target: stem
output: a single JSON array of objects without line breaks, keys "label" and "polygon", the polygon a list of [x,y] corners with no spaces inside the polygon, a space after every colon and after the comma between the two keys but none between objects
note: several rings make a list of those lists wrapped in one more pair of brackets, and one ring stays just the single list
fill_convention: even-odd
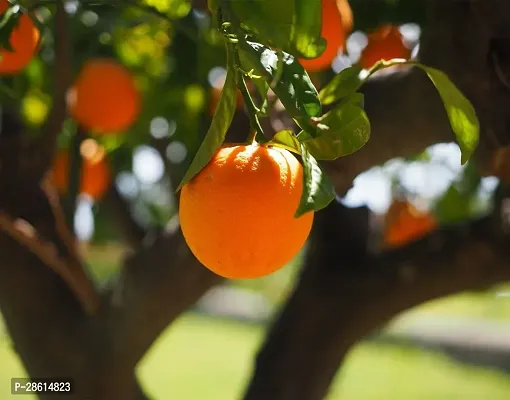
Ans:
[{"label": "stem", "polygon": [[252,130],[248,139],[249,143],[253,143],[257,137],[261,141],[265,140],[265,136],[259,120],[258,115],[260,111],[256,106],[246,84],[244,73],[241,71],[240,66],[239,56],[236,49],[235,51],[235,66],[236,70],[237,84],[240,90],[244,100],[247,109],[248,115],[250,122],[251,130]]},{"label": "stem", "polygon": [[256,142],[257,131],[255,130],[251,130],[249,135],[248,138],[247,142],[250,144],[255,144]]},{"label": "stem", "polygon": [[270,86],[271,90],[275,90],[274,89],[281,78],[283,71],[283,54],[282,50],[278,50],[277,53],[278,54],[277,69],[275,74],[271,82]]},{"label": "stem", "polygon": [[368,71],[367,75],[363,78],[363,83],[367,81],[374,73],[379,71],[380,70],[398,65],[418,65],[420,64],[413,60],[399,60],[389,61],[381,60],[372,66]]}]

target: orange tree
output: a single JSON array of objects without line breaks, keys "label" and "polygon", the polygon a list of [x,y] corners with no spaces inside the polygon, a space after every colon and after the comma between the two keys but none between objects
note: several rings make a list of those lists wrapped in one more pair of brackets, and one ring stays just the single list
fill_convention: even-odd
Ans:
[{"label": "orange tree", "polygon": [[[0,98],[2,105],[0,140],[0,307],[14,347],[31,377],[71,376],[75,381],[75,399],[146,399],[136,378],[135,367],[163,329],[221,279],[213,258],[226,255],[209,244],[220,238],[236,257],[228,260],[228,277],[256,277],[280,268],[301,246],[313,218],[311,241],[293,291],[276,318],[259,353],[243,399],[321,399],[351,346],[397,313],[430,299],[469,289],[479,289],[510,279],[508,241],[499,210],[506,193],[508,128],[510,65],[507,54],[510,22],[510,2],[441,0],[349,1],[353,31],[372,32],[381,26],[414,23],[422,28],[418,58],[379,61],[363,70],[353,55],[352,66],[335,71],[325,66],[311,78],[300,61],[331,57],[322,28],[323,9],[321,0],[242,1],[230,0],[157,0],[95,1],[17,0],[1,3],[0,44],[2,48]],[[366,244],[373,239],[367,207],[349,208],[334,199],[344,197],[358,174],[395,157],[411,159],[432,144],[457,140],[462,155],[458,162],[467,165],[463,174],[432,207],[439,226],[395,248],[374,251]],[[92,241],[123,240],[130,250],[116,278],[97,286],[78,249],[72,223],[78,198],[87,185],[87,152],[82,150],[92,142],[100,148],[109,173],[94,206],[96,231]],[[160,156],[163,174],[131,191],[122,190],[127,179],[133,183],[133,163],[142,148]],[[471,206],[482,176],[495,175],[503,178],[490,213],[479,217]],[[207,94],[220,74],[225,82],[216,106],[210,107]],[[181,195],[182,219],[189,229],[183,235],[175,222]],[[263,266],[259,255],[266,247],[277,261]],[[347,9],[345,1],[336,1],[342,17]],[[223,144],[242,151],[219,152]],[[350,49],[336,38],[339,53]],[[235,107],[239,90],[245,107]],[[65,153],[65,166],[52,168]],[[306,216],[306,223],[294,230],[298,220]],[[381,71],[396,65],[391,75]],[[216,202],[204,201],[212,194]],[[6,64],[17,59],[15,68]]]}]

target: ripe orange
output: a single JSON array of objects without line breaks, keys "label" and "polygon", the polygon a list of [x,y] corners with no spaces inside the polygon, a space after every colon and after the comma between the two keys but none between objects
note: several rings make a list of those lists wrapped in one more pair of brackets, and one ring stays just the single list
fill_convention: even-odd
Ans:
[{"label": "ripe orange", "polygon": [[411,50],[405,46],[402,36],[397,26],[389,25],[381,25],[378,29],[373,32],[368,34],[368,42],[366,47],[362,51],[359,62],[362,68],[369,69],[376,63],[381,60],[389,60],[395,58],[409,59]]},{"label": "ripe orange", "polygon": [[126,130],[133,124],[139,113],[141,105],[140,95],[136,87],[132,74],[123,66],[114,60],[106,59],[91,59],[85,63],[74,84],[68,93],[68,105],[71,116],[83,127],[98,134],[107,134]]},{"label": "ripe orange", "polygon": [[[9,39],[13,52],[4,49],[0,50],[0,74],[6,75],[18,73],[25,68],[32,59],[37,49],[40,37],[39,29],[35,25],[30,17],[26,13],[20,17],[17,25],[13,30]],[[0,0],[0,13],[5,12],[10,4],[7,0]]]},{"label": "ripe orange", "polygon": [[305,243],[312,225],[314,215],[311,211],[298,218],[294,218],[303,188],[303,173],[302,166],[294,156],[286,150],[258,145],[241,145],[229,144],[219,149],[207,166],[181,189],[179,217],[183,234],[190,248],[199,261],[212,271],[221,276],[232,279],[244,279],[260,277],[274,272],[293,259]]},{"label": "ripe orange", "polygon": [[[101,198],[108,188],[111,180],[111,175],[108,163],[106,162],[104,149],[94,139],[86,139],[82,144],[80,150],[82,158],[82,164],[80,188],[80,193],[89,195],[96,200]],[[55,184],[60,193],[65,194],[68,188],[68,182],[70,159],[68,151],[62,150],[56,154],[53,164],[53,174]]]},{"label": "ripe orange", "polygon": [[322,25],[321,36],[327,40],[327,46],[323,53],[314,59],[298,59],[302,66],[309,72],[314,72],[324,70],[331,67],[333,61],[337,55],[339,50],[344,49],[347,34],[352,28],[353,19],[351,10],[347,0],[322,0]]},{"label": "ripe orange", "polygon": [[384,225],[385,223],[384,243],[390,247],[400,247],[423,236],[437,228],[438,223],[434,217],[429,213],[420,211],[409,202],[402,200],[394,200],[391,205],[386,215]]}]

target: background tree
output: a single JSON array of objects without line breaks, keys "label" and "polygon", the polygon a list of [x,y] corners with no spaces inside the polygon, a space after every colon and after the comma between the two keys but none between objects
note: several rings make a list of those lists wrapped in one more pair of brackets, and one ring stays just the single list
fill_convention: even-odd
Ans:
[{"label": "background tree", "polygon": [[[305,263],[291,295],[275,320],[258,355],[253,377],[244,394],[245,399],[321,399],[351,346],[399,312],[430,299],[465,290],[484,288],[509,279],[507,235],[500,211],[507,186],[500,185],[490,214],[474,220],[468,203],[483,176],[508,177],[507,149],[508,141],[510,3],[495,0],[429,1],[338,1],[341,18],[335,22],[347,34],[350,29],[370,32],[383,25],[370,39],[390,43],[388,56],[372,52],[361,60],[407,56],[390,26],[411,22],[422,26],[418,62],[375,63],[370,73],[395,64],[399,71],[367,79],[356,65],[338,74],[308,62],[330,52],[322,10],[320,1],[283,0],[278,2],[209,1],[209,13],[204,1],[138,1],[35,1],[3,2],[1,31],[3,65],[13,53],[21,56],[2,72],[2,126],[0,138],[0,307],[15,348],[31,377],[72,376],[76,384],[75,399],[145,399],[135,375],[135,366],[164,328],[221,279],[195,260],[172,217],[177,212],[174,197],[179,182],[189,180],[206,164],[228,131],[227,141],[244,142],[252,130],[258,139],[299,152],[306,172],[301,210],[317,211]],[[403,247],[374,251],[368,245],[372,239],[368,208],[349,208],[334,200],[333,185],[338,196],[345,195],[357,174],[395,157],[414,157],[429,145],[458,139],[465,163],[478,143],[478,120],[480,138],[472,167],[466,168],[462,185],[452,186],[437,207],[441,227],[427,226],[428,235]],[[96,238],[122,236],[131,249],[120,272],[105,287],[96,285],[70,229],[80,191],[96,198]],[[112,184],[105,194],[105,183],[131,169],[133,150],[144,143],[163,154],[165,177],[146,191],[153,196],[126,197]],[[229,67],[224,87],[212,120],[207,98],[211,70],[220,65]],[[235,109],[238,87],[246,107]],[[266,96],[269,86],[285,107],[278,109],[274,95]],[[353,21],[346,18],[346,4],[352,8]],[[115,65],[100,63],[105,58],[117,59]],[[135,76],[135,89],[125,76]],[[104,112],[113,101],[115,113]],[[38,51],[31,43],[42,38]],[[296,59],[300,59],[310,72],[309,76]],[[25,54],[35,55],[29,65]]]}]

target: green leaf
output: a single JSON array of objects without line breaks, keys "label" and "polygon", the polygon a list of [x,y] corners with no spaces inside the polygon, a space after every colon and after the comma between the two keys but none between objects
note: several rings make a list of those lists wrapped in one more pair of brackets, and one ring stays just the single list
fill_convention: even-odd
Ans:
[{"label": "green leaf", "polygon": [[351,103],[363,109],[364,109],[364,96],[362,93],[356,92],[342,99],[339,104]]},{"label": "green leaf", "polygon": [[303,142],[307,140],[311,140],[313,138],[310,134],[305,131],[301,131],[297,136],[298,140],[301,142]]},{"label": "green leaf", "polygon": [[243,68],[248,71],[253,70],[256,75],[263,76],[270,85],[276,79],[272,89],[282,102],[290,116],[295,120],[302,129],[315,133],[315,129],[310,122],[310,118],[319,116],[322,112],[321,104],[319,100],[317,91],[310,79],[307,73],[295,58],[290,54],[283,52],[283,61],[281,71],[278,71],[278,54],[269,48],[258,43],[239,40],[239,55]]},{"label": "green leaf", "polygon": [[321,0],[295,0],[295,15],[293,29],[291,39],[291,43],[296,51],[295,53],[303,57],[310,58],[314,58],[323,53],[326,47],[326,43],[325,39],[321,37],[322,19],[322,5]]},{"label": "green leaf", "polygon": [[478,119],[474,108],[470,102],[451,81],[445,73],[439,70],[413,61],[397,59],[387,61],[381,60],[371,68],[368,75],[363,80],[363,84],[374,73],[379,70],[396,65],[413,65],[423,70],[428,76],[438,91],[443,102],[452,128],[456,136],[461,152],[461,164],[465,164],[470,158],[474,152],[479,142],[479,132],[480,128]]},{"label": "green leaf", "polygon": [[177,19],[182,18],[189,14],[192,8],[191,0],[142,0],[141,3],[151,7],[173,19]]},{"label": "green leaf", "polygon": [[435,204],[434,210],[435,214],[442,223],[454,223],[463,221],[473,216],[474,210],[476,206],[476,198],[481,181],[481,177],[478,172],[475,163],[471,162],[466,166],[459,181],[453,182],[448,189]]},{"label": "green leaf", "polygon": [[355,103],[347,102],[326,113],[319,121],[319,128],[320,134],[318,137],[309,139],[303,142],[311,154],[316,158],[322,160],[333,160],[352,153],[363,147],[368,141],[370,137],[370,122],[364,110],[357,106]]},{"label": "green leaf", "polygon": [[314,157],[309,153],[305,145],[301,143],[301,155],[303,163],[303,191],[298,208],[295,214],[296,218],[310,211],[317,211],[327,206],[331,201],[335,199],[335,194],[333,186],[326,174],[324,173]]},{"label": "green leaf", "polygon": [[10,42],[11,33],[17,26],[19,19],[23,14],[20,10],[20,5],[12,5],[11,7],[7,8],[5,12],[1,14],[0,19],[0,49],[4,49],[10,52],[14,51]]},{"label": "green leaf", "polygon": [[455,223],[464,220],[470,216],[470,198],[467,198],[452,184],[446,192],[436,204],[434,208],[434,213],[442,223]]},{"label": "green leaf", "polygon": [[361,67],[357,66],[352,66],[341,71],[324,87],[322,89],[319,94],[319,98],[323,105],[329,105],[347,96],[351,95],[361,87],[363,81],[360,77]]},{"label": "green leaf", "polygon": [[179,191],[181,187],[189,181],[206,166],[223,142],[227,131],[232,121],[236,108],[237,86],[233,66],[229,66],[226,78],[217,108],[208,131],[195,156],[190,166],[184,176],[176,191]]},{"label": "green leaf", "polygon": [[243,29],[257,36],[259,40],[270,45],[271,47],[280,49],[299,56],[312,58],[318,56],[325,50],[326,44],[325,40],[320,36],[322,23],[322,5],[321,0],[278,0],[274,1],[262,0],[223,0],[219,5],[224,12],[227,21],[231,18],[238,21]]},{"label": "green leaf", "polygon": [[274,135],[273,139],[266,144],[271,145],[287,149],[288,150],[300,154],[301,152],[301,145],[299,141],[296,137],[291,130],[282,130]]},{"label": "green leaf", "polygon": [[419,64],[416,65],[426,72],[438,91],[443,102],[450,121],[451,126],[456,136],[461,152],[461,163],[464,164],[468,161],[477,147],[479,139],[479,122],[474,108],[470,102],[451,81],[445,73],[439,70]]},{"label": "green leaf", "polygon": [[254,83],[262,100],[261,104],[258,106],[261,115],[266,115],[268,110],[268,95],[269,85],[264,78],[253,78],[251,81]]}]

